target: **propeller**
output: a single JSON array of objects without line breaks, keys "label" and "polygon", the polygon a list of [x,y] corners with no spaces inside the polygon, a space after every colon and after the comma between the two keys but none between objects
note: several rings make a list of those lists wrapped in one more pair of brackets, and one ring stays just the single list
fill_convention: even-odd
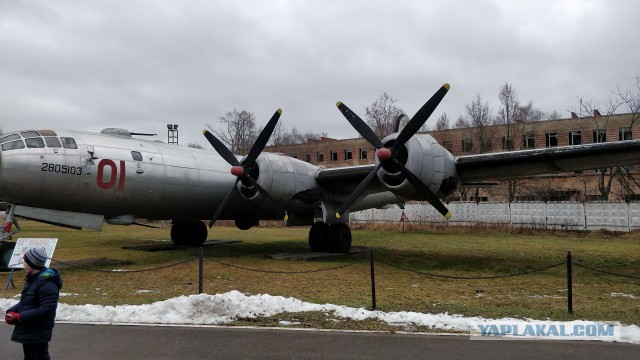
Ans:
[{"label": "propeller", "polygon": [[368,125],[356,114],[339,100],[336,104],[338,108],[359,134],[377,149],[378,164],[373,169],[354,190],[338,210],[335,217],[338,218],[355,202],[372,180],[383,165],[392,165],[397,167],[415,189],[439,212],[448,219],[451,217],[451,213],[431,190],[415,175],[400,162],[397,157],[404,145],[424,124],[444,97],[450,88],[449,84],[445,83],[418,111],[401,131],[390,148],[385,147],[382,142]]},{"label": "propeller", "polygon": [[265,189],[256,182],[249,174],[255,168],[257,158],[265,147],[273,131],[282,112],[279,108],[274,114],[262,131],[251,148],[246,158],[241,163],[233,154],[222,142],[207,130],[202,131],[205,137],[222,158],[226,160],[232,167],[231,172],[236,178],[233,186],[219,205],[208,225],[210,229],[220,216],[232,194],[238,182],[242,181],[245,185],[253,187],[272,204],[275,210],[284,214],[284,219],[287,220],[287,214],[277,204]]}]

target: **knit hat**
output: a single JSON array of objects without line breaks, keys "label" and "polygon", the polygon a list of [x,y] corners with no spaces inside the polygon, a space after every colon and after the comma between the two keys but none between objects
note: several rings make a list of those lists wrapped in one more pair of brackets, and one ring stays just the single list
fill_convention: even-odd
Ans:
[{"label": "knit hat", "polygon": [[23,258],[26,263],[32,268],[38,270],[42,270],[45,268],[45,264],[48,257],[45,248],[42,247],[38,248],[31,248],[24,254]]}]

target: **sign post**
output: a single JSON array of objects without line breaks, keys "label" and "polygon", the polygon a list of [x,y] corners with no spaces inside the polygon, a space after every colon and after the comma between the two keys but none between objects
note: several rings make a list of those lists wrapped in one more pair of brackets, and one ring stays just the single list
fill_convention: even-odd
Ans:
[{"label": "sign post", "polygon": [[15,269],[24,269],[24,263],[23,256],[30,248],[44,247],[47,253],[47,259],[45,263],[45,267],[49,267],[58,239],[56,238],[19,238],[16,243],[15,247],[8,263],[7,267],[12,269],[9,276],[5,289],[6,291],[10,283],[13,285],[12,275]]}]

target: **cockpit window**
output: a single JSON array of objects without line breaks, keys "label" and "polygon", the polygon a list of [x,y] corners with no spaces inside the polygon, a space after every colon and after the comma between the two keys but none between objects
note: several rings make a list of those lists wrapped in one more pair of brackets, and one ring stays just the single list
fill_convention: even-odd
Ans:
[{"label": "cockpit window", "polygon": [[20,139],[20,137],[19,135],[14,133],[0,138],[0,143],[8,142],[8,141]]},{"label": "cockpit window", "polygon": [[77,149],[78,148],[74,138],[66,137],[62,137],[60,138],[63,144],[64,148],[75,149]]},{"label": "cockpit window", "polygon": [[45,137],[44,140],[46,144],[47,147],[52,148],[61,148],[62,146],[61,142],[60,141],[57,137]]},{"label": "cockpit window", "polygon": [[38,137],[36,138],[31,138],[25,139],[25,141],[27,148],[44,148],[44,142],[42,138]]},{"label": "cockpit window", "polygon": [[143,158],[140,152],[136,151],[133,151],[131,152],[133,160],[138,161],[142,161],[143,159]]},{"label": "cockpit window", "polygon": [[9,142],[1,145],[2,150],[4,151],[8,151],[17,149],[21,149],[25,148],[24,142],[21,140],[14,140],[16,141]]},{"label": "cockpit window", "polygon": [[38,132],[36,131],[25,131],[20,133],[22,136],[26,138],[35,137],[39,136]]},{"label": "cockpit window", "polygon": [[50,130],[38,130],[38,133],[42,136],[57,136],[57,135],[54,131]]}]

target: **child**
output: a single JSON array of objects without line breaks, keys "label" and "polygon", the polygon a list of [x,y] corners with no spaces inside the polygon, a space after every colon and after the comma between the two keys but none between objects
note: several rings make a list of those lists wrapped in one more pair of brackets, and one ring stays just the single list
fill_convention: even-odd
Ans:
[{"label": "child", "polygon": [[59,296],[59,291],[62,286],[62,280],[58,270],[46,268],[45,264],[48,257],[45,248],[31,248],[23,255],[24,267],[27,273],[20,301],[6,311],[5,321],[11,325],[15,325],[11,340],[23,344],[23,348],[25,359],[49,359],[48,344],[51,339]]}]

